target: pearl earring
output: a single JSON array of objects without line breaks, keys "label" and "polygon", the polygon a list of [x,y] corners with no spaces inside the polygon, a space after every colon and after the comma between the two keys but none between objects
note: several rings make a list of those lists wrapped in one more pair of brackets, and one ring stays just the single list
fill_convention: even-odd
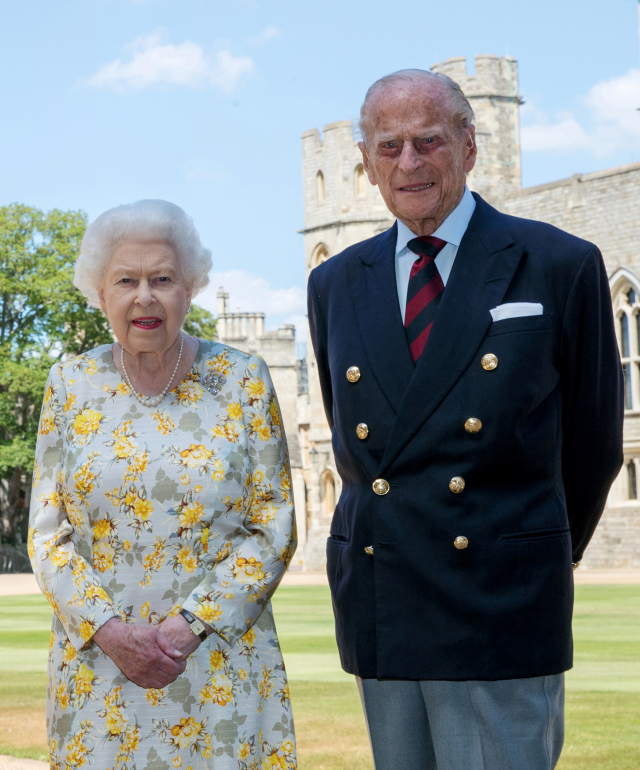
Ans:
[{"label": "pearl earring", "polygon": [[102,316],[106,318],[107,318],[107,314],[103,311],[101,311]]},{"label": "pearl earring", "polygon": [[187,311],[187,315],[191,314],[191,307],[190,305]]}]

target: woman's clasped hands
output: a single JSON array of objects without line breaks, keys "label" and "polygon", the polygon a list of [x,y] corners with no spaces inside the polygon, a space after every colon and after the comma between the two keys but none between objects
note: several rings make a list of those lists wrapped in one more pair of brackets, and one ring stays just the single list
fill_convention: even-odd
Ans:
[{"label": "woman's clasped hands", "polygon": [[161,625],[141,627],[125,623],[118,618],[112,618],[97,631],[93,638],[95,642],[129,680],[140,687],[147,689],[160,689],[172,683],[186,669],[186,659],[200,645],[200,639],[191,632],[186,621],[180,616],[166,619]]}]

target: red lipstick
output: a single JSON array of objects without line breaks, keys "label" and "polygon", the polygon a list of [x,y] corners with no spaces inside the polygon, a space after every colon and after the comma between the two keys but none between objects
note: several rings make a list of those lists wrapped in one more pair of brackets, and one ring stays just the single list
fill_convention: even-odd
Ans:
[{"label": "red lipstick", "polygon": [[131,323],[137,328],[147,330],[157,329],[162,323],[162,320],[156,317],[141,317],[134,319]]}]

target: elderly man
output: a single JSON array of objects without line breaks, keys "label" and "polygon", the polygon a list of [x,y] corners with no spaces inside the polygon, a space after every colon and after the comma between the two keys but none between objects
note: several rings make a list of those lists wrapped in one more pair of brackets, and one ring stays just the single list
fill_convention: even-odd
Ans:
[{"label": "elderly man", "polygon": [[364,167],[398,221],[387,232],[351,247],[312,271],[309,282],[309,317],[326,411],[343,488],[333,519],[326,552],[342,666],[357,677],[377,770],[550,770],[556,765],[563,743],[564,672],[572,666],[573,567],[577,566],[601,515],[609,487],[621,467],[622,383],[607,277],[599,250],[593,245],[547,225],[505,216],[467,189],[465,179],[477,160],[472,109],[457,84],[443,75],[409,69],[381,79],[369,89],[360,114]]}]

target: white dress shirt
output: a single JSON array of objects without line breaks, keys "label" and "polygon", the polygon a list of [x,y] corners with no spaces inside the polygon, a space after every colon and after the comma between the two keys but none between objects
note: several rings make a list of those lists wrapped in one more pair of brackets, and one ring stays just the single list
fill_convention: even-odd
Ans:
[{"label": "white dress shirt", "polygon": [[[476,203],[467,186],[459,204],[432,235],[447,242],[436,258],[435,262],[445,287],[449,276],[460,244],[475,209]],[[407,247],[407,243],[417,236],[402,222],[397,219],[397,238],[395,260],[396,281],[399,301],[402,317],[404,323],[407,296],[411,269],[418,256]]]}]

